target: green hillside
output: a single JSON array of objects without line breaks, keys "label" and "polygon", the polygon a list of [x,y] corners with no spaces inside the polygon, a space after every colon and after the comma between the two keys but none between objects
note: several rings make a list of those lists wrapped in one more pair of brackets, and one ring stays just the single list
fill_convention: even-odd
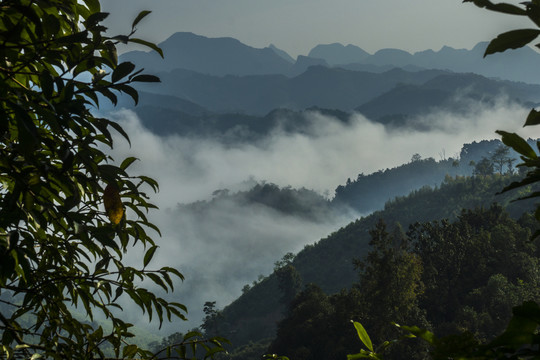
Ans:
[{"label": "green hillside", "polygon": [[[520,175],[503,175],[497,174],[489,176],[463,177],[447,177],[441,185],[436,187],[424,187],[411,193],[407,196],[400,197],[388,202],[384,209],[355,221],[313,244],[306,247],[286,263],[295,269],[301,277],[304,284],[314,283],[329,295],[351,287],[358,279],[358,274],[353,265],[353,259],[361,259],[369,252],[370,232],[381,218],[387,224],[399,224],[406,230],[411,224],[441,219],[456,219],[463,209],[488,208],[494,202],[501,204],[514,218],[533,208],[533,204],[529,201],[511,202],[518,194],[507,193],[502,195],[495,195],[504,185],[516,180]],[[248,290],[221,312],[218,329],[219,333],[229,338],[235,347],[274,337],[277,323],[284,316],[286,307],[283,303],[278,276],[274,273]]]}]

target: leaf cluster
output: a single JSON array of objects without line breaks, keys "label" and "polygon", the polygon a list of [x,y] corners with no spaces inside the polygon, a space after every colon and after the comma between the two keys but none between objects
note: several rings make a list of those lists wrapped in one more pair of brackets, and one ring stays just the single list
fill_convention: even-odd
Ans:
[{"label": "leaf cluster", "polygon": [[[536,28],[512,30],[501,34],[491,41],[486,49],[484,56],[512,49],[517,49],[525,46],[535,41],[540,34],[540,1],[534,0],[521,3],[522,7],[507,3],[494,3],[489,0],[464,0],[464,2],[472,2],[477,6],[501,13],[526,17],[533,22]],[[503,189],[503,192],[517,188],[540,182],[540,162],[536,152],[527,142],[527,141],[517,134],[499,130],[497,132],[502,138],[503,143],[508,146],[521,155],[522,162],[516,166],[523,168],[527,172],[525,178],[519,182],[515,182]],[[540,112],[532,108],[523,126],[531,126],[540,124]],[[525,198],[536,198],[540,196],[540,192],[534,192]],[[540,222],[540,207],[538,207],[535,216]],[[533,234],[533,238],[540,236],[540,232]],[[536,146],[540,152],[540,141]],[[540,48],[540,44],[536,44],[535,47]]]},{"label": "leaf cluster", "polygon": [[[138,102],[138,93],[131,85],[136,82],[158,82],[159,78],[144,73],[129,62],[118,63],[117,44],[132,42],[148,46],[163,55],[157,46],[133,36],[137,25],[150,11],[143,11],[134,19],[130,34],[110,37],[101,22],[109,15],[101,11],[99,0],[1,0],[0,5],[0,187],[0,299],[10,310],[0,312],[0,356],[42,356],[50,358],[83,358],[104,357],[103,347],[112,348],[116,358],[149,357],[150,353],[129,342],[131,326],[116,315],[123,310],[117,300],[126,296],[152,320],[156,316],[160,322],[185,317],[186,308],[182,304],[166,300],[143,286],[146,279],[166,291],[172,291],[175,278],[184,279],[175,268],[165,267],[153,270],[148,267],[158,247],[149,231],[160,232],[147,216],[148,211],[157,208],[149,200],[146,190],[158,190],[158,183],[149,177],[129,175],[128,169],[137,159],[130,157],[118,164],[103,150],[113,146],[113,130],[130,140],[119,124],[95,115],[93,111],[105,98],[115,105],[121,92]],[[128,266],[125,256],[128,248],[137,243],[144,249],[142,267]],[[108,331],[91,323],[95,314],[106,317],[113,326]],[[81,308],[89,321],[84,321],[74,315],[74,308]]]}]

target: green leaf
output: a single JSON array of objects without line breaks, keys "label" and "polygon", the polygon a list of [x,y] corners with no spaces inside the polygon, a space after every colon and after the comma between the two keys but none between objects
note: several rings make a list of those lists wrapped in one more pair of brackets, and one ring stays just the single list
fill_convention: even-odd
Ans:
[{"label": "green leaf", "polygon": [[484,56],[498,52],[503,52],[509,49],[515,49],[520,48],[526,45],[535,39],[540,34],[540,30],[534,29],[520,29],[507,32],[500,34],[494,39],[490,43],[485,51]]},{"label": "green leaf", "polygon": [[135,69],[135,65],[133,63],[129,62],[122,62],[115,68],[111,76],[111,79],[113,83],[114,83],[123,78],[129,74]]},{"label": "green leaf", "polygon": [[84,30],[85,31],[75,33],[73,34],[58,38],[57,40],[59,43],[68,44],[81,43],[88,39],[88,31]]},{"label": "green leaf", "polygon": [[111,38],[111,39],[119,41],[125,44],[127,44],[130,40],[129,36],[125,35],[117,35]]},{"label": "green leaf", "polygon": [[98,13],[94,13],[87,18],[85,22],[85,27],[88,29],[95,27],[96,25],[107,18],[109,14],[108,13],[100,12],[96,12]]},{"label": "green leaf", "polygon": [[45,71],[40,74],[40,76],[41,88],[46,99],[50,99],[52,96],[54,90],[54,86],[53,79],[49,71]]},{"label": "green leaf", "polygon": [[368,352],[364,350],[361,350],[360,353],[355,354],[351,354],[347,355],[347,360],[354,360],[367,358],[374,359],[379,359],[381,358],[377,355],[372,353],[373,352]]},{"label": "green leaf", "polygon": [[[92,107],[102,95],[116,103],[118,95],[130,95],[136,103],[139,95],[130,83],[134,77],[139,81],[158,81],[152,76],[135,77],[143,73],[128,62],[118,64],[115,40],[129,42],[129,36],[111,38],[100,23],[108,16],[100,11],[100,0],[56,0],[52,1],[2,1],[0,20],[0,37],[2,41],[0,79],[0,134],[2,138],[0,160],[0,291],[3,295],[7,285],[20,294],[10,306],[8,320],[4,319],[0,357],[11,358],[16,357],[52,359],[121,358],[151,358],[150,354],[127,341],[132,325],[122,320],[122,309],[115,302],[119,296],[139,306],[144,314],[157,314],[161,323],[165,315],[185,319],[185,308],[161,298],[142,287],[141,281],[172,290],[172,272],[134,269],[125,264],[127,248],[138,240],[145,244],[144,260],[147,265],[157,252],[154,241],[145,231],[158,228],[146,218],[147,209],[152,208],[144,191],[146,179],[125,171],[136,158],[115,162],[106,147],[112,147],[112,127],[130,141],[120,125],[98,115]],[[106,331],[91,322],[95,310],[109,319]],[[135,19],[134,26],[150,12],[144,11]],[[126,219],[123,209],[131,212],[136,220]],[[149,178],[148,183],[156,189],[158,184]],[[33,322],[26,319],[31,312]]]},{"label": "green leaf", "polygon": [[53,35],[57,35],[60,30],[60,22],[56,16],[52,15],[47,15],[43,20],[43,24],[49,36]]},{"label": "green leaf", "polygon": [[124,137],[128,142],[131,147],[131,145],[130,138],[123,128],[117,123],[113,121],[108,121],[107,124],[108,125],[112,127]]},{"label": "green leaf", "polygon": [[160,276],[156,274],[152,273],[147,273],[147,275],[153,282],[161,287],[162,287],[167,293],[169,289]]},{"label": "green leaf", "polygon": [[366,347],[372,352],[373,352],[373,346],[370,338],[363,326],[358,322],[356,322],[352,321],[355,328],[357,332],[359,338]]},{"label": "green leaf", "polygon": [[123,357],[126,358],[133,358],[133,356],[137,353],[138,349],[137,345],[131,344],[132,345],[125,346],[123,349]]},{"label": "green leaf", "polygon": [[502,136],[502,142],[524,156],[531,159],[535,159],[538,157],[534,151],[524,139],[518,135],[514,133],[510,133],[503,131],[499,130],[495,132]]},{"label": "green leaf", "polygon": [[104,45],[104,49],[101,53],[104,58],[104,59],[108,59],[115,66],[118,62],[118,55],[117,51],[116,46],[112,41],[105,41],[103,45]]},{"label": "green leaf", "polygon": [[85,2],[89,9],[91,13],[99,12],[100,10],[100,5],[99,0],[85,0]]},{"label": "green leaf", "polygon": [[430,344],[435,344],[436,339],[435,335],[431,332],[425,329],[420,328],[416,326],[401,326],[397,324],[395,324],[396,326],[401,328],[426,341]]},{"label": "green leaf", "polygon": [[116,89],[129,95],[133,100],[136,106],[138,103],[139,99],[139,95],[137,91],[132,87],[128,85],[122,84],[117,84],[116,87]]},{"label": "green leaf", "polygon": [[144,10],[140,12],[135,19],[132,24],[132,29],[134,29],[139,22],[145,17],[151,13],[151,11],[145,10]]},{"label": "green leaf", "polygon": [[145,74],[141,74],[143,75],[138,75],[132,78],[131,81],[136,82],[161,82],[161,80],[157,76]]},{"label": "green leaf", "polygon": [[150,262],[153,256],[158,247],[159,246],[155,245],[151,247],[150,248],[146,253],[144,257],[143,266],[146,267]]},{"label": "green leaf", "polygon": [[19,132],[19,140],[25,151],[31,151],[39,142],[39,135],[37,130],[36,125],[33,120],[26,111],[19,106],[14,104],[13,109],[17,117],[17,125]]},{"label": "green leaf", "polygon": [[113,300],[114,303],[120,296],[121,296],[123,292],[123,288],[121,287],[117,287],[117,289],[115,291],[115,296]]},{"label": "green leaf", "polygon": [[184,279],[184,277],[177,269],[170,267],[163,267],[160,269],[169,273],[171,273],[178,277],[182,280]]},{"label": "green leaf", "polygon": [[118,101],[118,100],[117,96],[108,89],[109,88],[98,88],[95,90],[99,91],[99,92],[110,100],[112,104],[116,106]]},{"label": "green leaf", "polygon": [[135,161],[140,159],[136,158],[137,157],[129,157],[125,159],[124,159],[120,166],[120,169],[125,170]]},{"label": "green leaf", "polygon": [[524,127],[527,126],[537,125],[540,124],[540,112],[535,110],[536,109],[532,109],[528,115],[528,116],[524,125]]},{"label": "green leaf", "polygon": [[514,5],[506,3],[501,3],[495,4],[487,0],[463,0],[463,2],[473,2],[476,6],[489,9],[490,10],[507,14],[518,15],[527,15],[527,12],[523,9]]},{"label": "green leaf", "polygon": [[204,359],[210,358],[214,358],[214,355],[218,353],[222,353],[225,352],[225,349],[221,347],[213,347],[215,348],[208,349],[204,355]]},{"label": "green leaf", "polygon": [[138,38],[130,38],[129,41],[130,42],[136,43],[150,48],[158,53],[161,57],[162,58],[164,58],[164,55],[162,49],[160,48],[155,44],[148,41],[143,40]]}]

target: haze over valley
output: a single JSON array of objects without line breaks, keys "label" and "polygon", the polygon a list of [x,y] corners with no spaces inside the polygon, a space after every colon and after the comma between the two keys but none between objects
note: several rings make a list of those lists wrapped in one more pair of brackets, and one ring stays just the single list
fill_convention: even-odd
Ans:
[{"label": "haze over valley", "polygon": [[[131,146],[120,140],[115,143],[113,157],[135,156],[141,160],[134,164],[134,171],[153,176],[160,183],[160,192],[151,198],[161,207],[152,217],[162,230],[163,238],[157,254],[160,262],[177,265],[187,278],[175,293],[189,308],[189,322],[180,325],[183,331],[201,323],[203,303],[216,300],[218,307],[224,307],[240,295],[246,284],[256,283],[271,273],[275,262],[286,253],[295,253],[360,217],[383,208],[385,202],[426,185],[437,188],[447,175],[470,175],[475,167],[469,162],[489,155],[496,143],[461,162],[464,145],[496,138],[495,130],[518,131],[530,138],[536,135],[522,130],[522,123],[529,109],[540,97],[540,87],[533,77],[522,83],[525,72],[508,72],[509,64],[518,61],[526,67],[540,61],[540,55],[529,49],[500,54],[486,62],[481,57],[485,42],[468,51],[444,48],[438,52],[428,51],[412,54],[399,50],[387,50],[369,54],[358,47],[336,44],[315,46],[308,56],[299,56],[296,61],[275,46],[257,50],[230,38],[207,38],[189,33],[177,33],[161,44],[165,54],[164,61],[154,54],[137,51],[122,55],[122,60],[140,64],[159,75],[162,83],[142,85],[138,107],[128,98],[120,98],[120,109],[111,109],[110,116],[121,124],[130,135]],[[398,170],[410,163],[414,154],[428,164],[425,171],[410,175],[398,185],[389,169]],[[385,170],[385,186],[368,193],[360,177]],[[178,331],[179,323],[165,329]]]}]

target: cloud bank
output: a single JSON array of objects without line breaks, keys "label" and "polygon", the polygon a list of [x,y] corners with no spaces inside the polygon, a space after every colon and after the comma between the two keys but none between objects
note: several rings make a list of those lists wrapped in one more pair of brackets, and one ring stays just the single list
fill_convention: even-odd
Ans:
[{"label": "cloud bank", "polygon": [[540,137],[538,129],[521,129],[528,109],[502,101],[491,106],[473,105],[466,116],[436,112],[414,120],[418,123],[429,124],[433,130],[427,131],[400,130],[390,131],[380,124],[372,122],[360,115],[353,115],[349,124],[315,113],[311,114],[311,125],[307,132],[292,134],[277,129],[259,142],[239,145],[224,144],[216,140],[175,136],[159,137],[144,129],[133,112],[124,110],[114,113],[113,118],[120,122],[131,138],[131,148],[125,141],[117,140],[112,154],[114,158],[121,159],[127,156],[135,156],[142,160],[134,164],[131,173],[153,176],[160,183],[160,191],[152,200],[162,209],[151,214],[151,219],[161,228],[163,235],[155,260],[156,266],[168,264],[179,268],[187,278],[174,294],[175,300],[186,304],[190,312],[190,323],[166,327],[166,331],[183,331],[200,323],[204,301],[217,301],[219,307],[223,307],[240,295],[242,287],[256,279],[259,274],[268,275],[273,267],[273,263],[289,251],[296,252],[348,223],[353,218],[345,216],[326,221],[312,221],[285,215],[260,205],[242,207],[232,202],[221,202],[202,212],[178,205],[211,198],[216,189],[245,190],[256,181],[268,181],[281,186],[304,187],[313,189],[332,197],[334,189],[349,177],[356,178],[358,173],[369,173],[409,162],[413,153],[418,153],[423,157],[449,157],[458,154],[463,144],[497,137],[494,130],[516,131],[526,137]]},{"label": "cloud bank", "polygon": [[409,161],[413,153],[438,159],[443,150],[449,157],[459,152],[463,144],[477,140],[498,138],[495,130],[517,131],[528,137],[537,137],[540,132],[532,127],[521,129],[528,109],[502,101],[490,107],[473,106],[467,116],[437,112],[424,116],[416,121],[429,124],[436,129],[428,132],[412,131],[388,131],[380,124],[371,122],[360,115],[354,115],[349,125],[313,112],[311,126],[307,133],[286,134],[278,129],[260,142],[234,146],[207,139],[181,137],[172,135],[164,138],[156,136],[143,128],[134,113],[129,111],[118,111],[114,117],[121,122],[131,138],[133,145],[130,149],[126,142],[116,142],[115,157],[134,155],[141,159],[136,170],[158,177],[162,191],[156,197],[161,206],[170,207],[178,203],[187,203],[208,198],[214,190],[239,186],[248,179],[265,180],[282,186],[305,187],[332,195],[335,187],[361,172],[367,173],[396,166]]}]

